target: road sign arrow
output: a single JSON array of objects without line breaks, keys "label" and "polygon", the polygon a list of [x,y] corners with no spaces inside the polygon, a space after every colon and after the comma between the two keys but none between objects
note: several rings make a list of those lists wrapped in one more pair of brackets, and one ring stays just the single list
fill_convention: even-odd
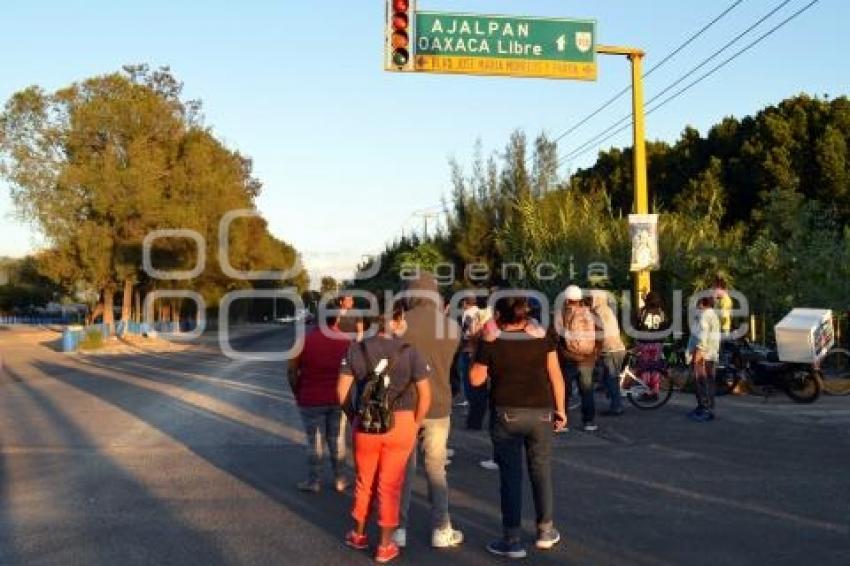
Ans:
[{"label": "road sign arrow", "polygon": [[558,51],[560,52],[564,52],[566,50],[566,46],[567,42],[566,35],[561,35],[556,41]]}]

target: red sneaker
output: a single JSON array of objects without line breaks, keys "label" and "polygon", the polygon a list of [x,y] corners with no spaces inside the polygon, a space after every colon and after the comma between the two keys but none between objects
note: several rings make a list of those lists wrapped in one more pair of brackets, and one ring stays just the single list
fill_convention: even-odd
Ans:
[{"label": "red sneaker", "polygon": [[379,545],[377,551],[375,559],[377,563],[387,563],[396,558],[400,555],[400,550],[397,544],[391,541],[388,545]]},{"label": "red sneaker", "polygon": [[345,539],[345,544],[348,546],[357,550],[363,550],[368,548],[368,538],[365,534],[361,535],[352,530],[347,533]]}]

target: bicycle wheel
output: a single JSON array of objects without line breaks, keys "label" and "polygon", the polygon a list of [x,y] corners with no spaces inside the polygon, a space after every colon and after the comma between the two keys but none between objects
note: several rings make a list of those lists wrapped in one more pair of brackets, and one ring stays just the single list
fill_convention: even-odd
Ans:
[{"label": "bicycle wheel", "polygon": [[[627,396],[632,405],[641,410],[651,410],[659,408],[668,402],[673,392],[672,381],[666,368],[652,371],[643,371],[638,374],[637,379],[626,391]],[[660,380],[658,391],[656,394],[649,386],[651,376],[653,373],[658,375]]]},{"label": "bicycle wheel", "polygon": [[850,352],[842,348],[832,348],[824,357],[820,363],[820,375],[822,382],[822,387],[823,391],[831,395],[845,395],[850,394]]}]

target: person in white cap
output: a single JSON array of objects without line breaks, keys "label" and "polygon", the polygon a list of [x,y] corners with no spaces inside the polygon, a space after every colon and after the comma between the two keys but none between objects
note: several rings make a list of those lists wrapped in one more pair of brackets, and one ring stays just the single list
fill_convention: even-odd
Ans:
[{"label": "person in white cap", "polygon": [[603,330],[597,323],[590,308],[584,302],[582,291],[577,285],[569,285],[564,292],[566,301],[562,317],[563,327],[561,345],[562,363],[563,369],[569,380],[577,380],[580,389],[583,430],[587,432],[597,431],[598,427],[595,423],[595,407],[593,387],[593,372],[602,348]]}]

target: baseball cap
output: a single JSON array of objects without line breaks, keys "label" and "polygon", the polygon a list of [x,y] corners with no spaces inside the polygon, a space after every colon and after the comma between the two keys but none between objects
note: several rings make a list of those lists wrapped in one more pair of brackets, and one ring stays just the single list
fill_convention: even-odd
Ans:
[{"label": "baseball cap", "polygon": [[582,301],[582,290],[578,286],[574,285],[569,285],[565,290],[565,296],[566,300],[571,301]]}]

